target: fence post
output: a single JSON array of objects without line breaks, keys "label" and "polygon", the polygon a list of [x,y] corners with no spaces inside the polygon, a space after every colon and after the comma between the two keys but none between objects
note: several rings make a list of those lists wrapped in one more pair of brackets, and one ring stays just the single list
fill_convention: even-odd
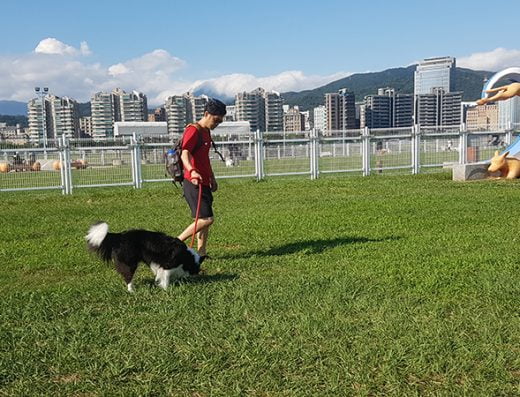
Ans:
[{"label": "fence post", "polygon": [[362,137],[362,164],[363,176],[369,176],[371,171],[370,168],[370,130],[368,127],[364,127],[361,131]]},{"label": "fence post", "polygon": [[258,181],[262,180],[264,177],[264,170],[263,147],[263,134],[260,130],[256,130],[255,135],[255,171],[256,177]]},{"label": "fence post", "polygon": [[420,146],[421,142],[420,135],[421,132],[420,125],[414,123],[412,130],[412,137],[411,135],[412,143],[412,154],[411,152],[412,160],[412,174],[417,175],[420,171]]},{"label": "fence post", "polygon": [[62,189],[62,193],[63,195],[67,194],[66,180],[65,173],[65,164],[66,162],[64,150],[63,136],[56,140],[56,144],[58,148],[59,152],[58,152],[60,168],[60,177]]},{"label": "fence post", "polygon": [[70,148],[70,141],[65,135],[65,145],[67,156],[67,161],[68,159],[66,170],[67,168],[67,177],[69,189],[69,194],[73,193],[72,172],[72,164]]},{"label": "fence post", "polygon": [[313,128],[310,132],[310,159],[311,179],[313,180],[318,178],[319,174],[319,134],[318,130]]},{"label": "fence post", "polygon": [[61,194],[68,195],[72,194],[72,185],[71,162],[69,142],[65,134],[60,137],[62,138],[57,141],[60,150],[59,154],[61,167],[60,168],[60,172],[63,189]]},{"label": "fence post", "polygon": [[467,148],[468,138],[467,133],[466,126],[465,122],[460,125],[459,146],[459,164],[466,164],[467,162]]},{"label": "fence post", "polygon": [[135,131],[131,138],[130,146],[131,150],[132,166],[132,173],[134,188],[138,189],[142,187],[141,154],[140,145],[137,137]]}]

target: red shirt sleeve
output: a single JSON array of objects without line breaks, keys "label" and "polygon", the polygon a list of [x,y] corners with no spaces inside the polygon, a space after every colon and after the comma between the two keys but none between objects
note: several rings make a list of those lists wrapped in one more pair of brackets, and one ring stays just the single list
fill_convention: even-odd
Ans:
[{"label": "red shirt sleeve", "polygon": [[192,154],[196,146],[199,141],[198,133],[199,133],[196,127],[192,125],[190,125],[185,129],[183,137],[182,148],[183,150],[187,150]]}]

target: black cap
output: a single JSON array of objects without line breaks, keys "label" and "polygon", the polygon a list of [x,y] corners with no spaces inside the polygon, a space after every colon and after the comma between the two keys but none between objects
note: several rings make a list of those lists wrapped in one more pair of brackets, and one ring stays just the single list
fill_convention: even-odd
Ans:
[{"label": "black cap", "polygon": [[221,116],[225,116],[227,112],[226,111],[226,106],[224,103],[217,99],[213,98],[209,98],[208,102],[206,103],[205,108],[204,110],[213,115]]}]

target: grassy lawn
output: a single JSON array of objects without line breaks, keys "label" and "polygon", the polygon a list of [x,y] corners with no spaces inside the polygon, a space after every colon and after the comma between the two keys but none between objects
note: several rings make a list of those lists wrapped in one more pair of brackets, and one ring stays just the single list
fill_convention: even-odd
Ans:
[{"label": "grassy lawn", "polygon": [[3,193],[0,211],[3,227],[0,257],[0,396],[74,395],[83,396],[127,395],[236,396],[445,395],[511,396],[520,394],[520,333],[519,196],[520,181],[451,182],[449,174],[361,177],[334,175],[311,181],[307,178],[270,178],[262,183],[249,180],[222,180],[215,202],[216,222],[211,232],[206,276],[172,286],[166,292],[152,286],[152,272],[144,266],[137,273],[135,294],[129,294],[117,273],[86,252],[83,236],[92,222],[105,219],[114,232],[136,227],[178,234],[191,219],[179,191],[169,184],[149,184],[137,191],[129,187],[75,190],[74,196],[62,196],[58,191]]}]

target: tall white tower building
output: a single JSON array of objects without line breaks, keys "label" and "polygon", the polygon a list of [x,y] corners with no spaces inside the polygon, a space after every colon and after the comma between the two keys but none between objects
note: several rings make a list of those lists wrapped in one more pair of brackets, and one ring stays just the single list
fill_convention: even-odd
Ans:
[{"label": "tall white tower building", "polygon": [[456,59],[452,57],[439,57],[435,58],[429,58],[422,61],[417,65],[414,76],[414,95],[427,94],[431,94],[433,88],[442,88],[446,92],[451,92],[455,91],[455,81]]}]

